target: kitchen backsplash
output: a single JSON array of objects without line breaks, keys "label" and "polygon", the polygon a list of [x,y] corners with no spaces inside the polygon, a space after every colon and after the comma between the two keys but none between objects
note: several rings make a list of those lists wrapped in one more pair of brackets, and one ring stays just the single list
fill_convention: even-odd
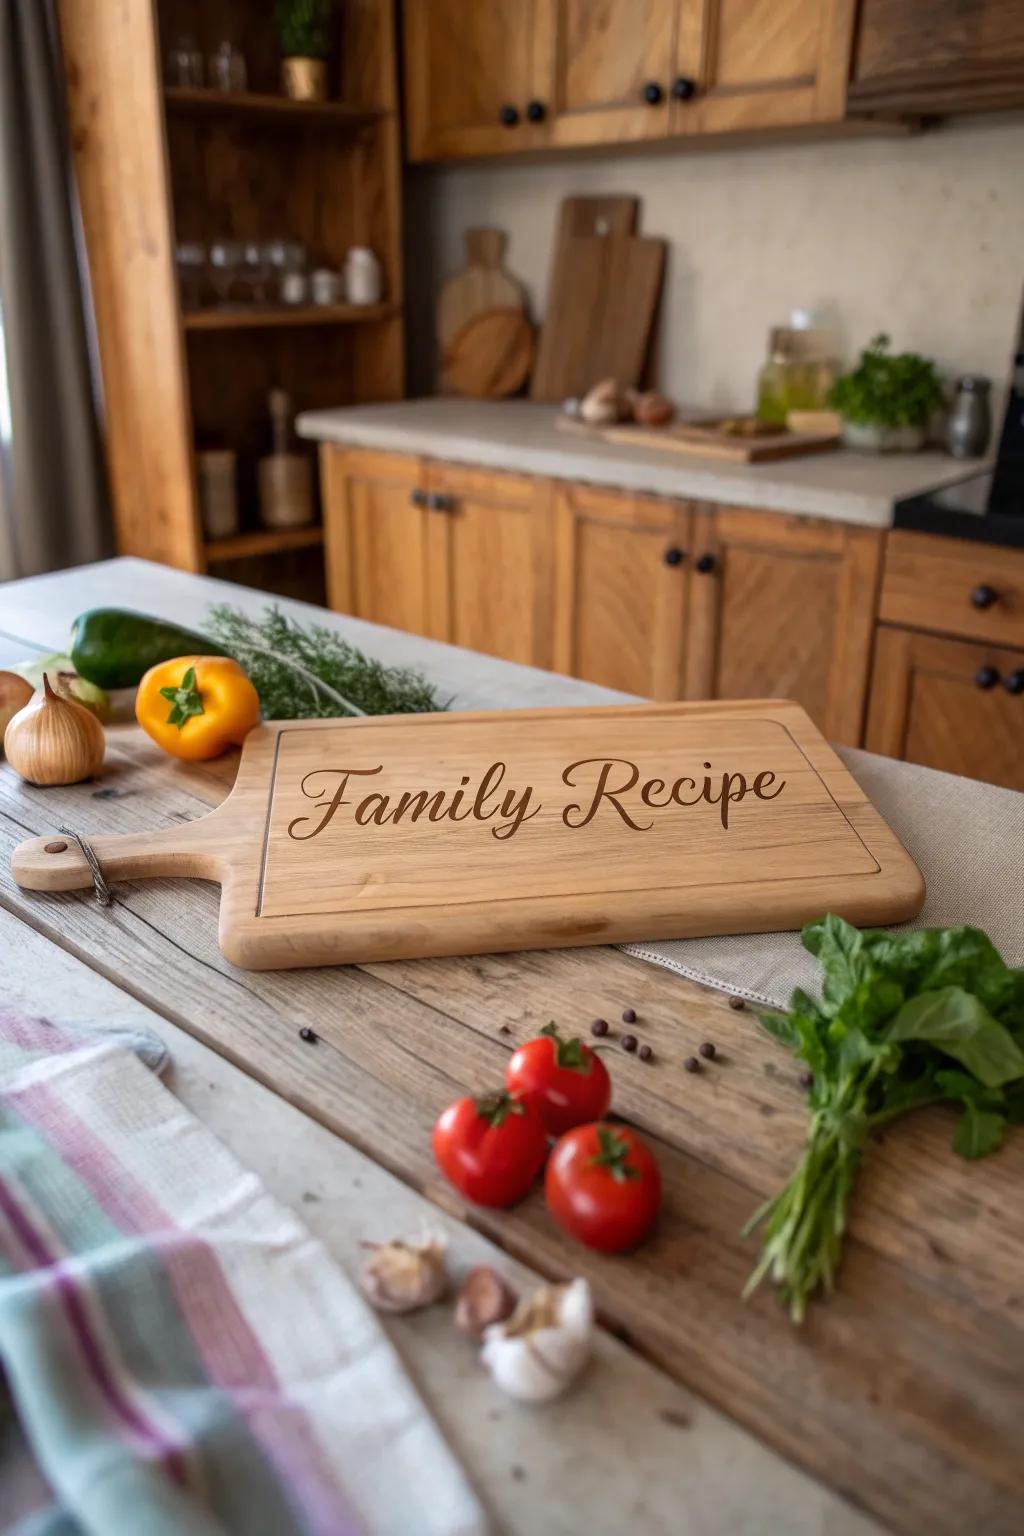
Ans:
[{"label": "kitchen backsplash", "polygon": [[409,175],[406,216],[410,393],[430,393],[434,387],[433,304],[439,283],[462,265],[464,228],[480,224],[500,226],[509,233],[508,266],[529,288],[534,314],[543,316],[553,234],[560,199],[569,194],[628,192],[642,197],[642,229],[671,242],[660,326],[660,383],[680,401],[730,410],[751,406],[769,325],[784,321],[794,306],[822,307],[837,321],[848,358],[878,330],[889,330],[895,346],[934,355],[944,373],[975,371],[991,375],[999,391],[1007,376],[1024,278],[1024,119],[964,120],[911,137],[563,160],[547,164],[504,163],[418,171]]}]

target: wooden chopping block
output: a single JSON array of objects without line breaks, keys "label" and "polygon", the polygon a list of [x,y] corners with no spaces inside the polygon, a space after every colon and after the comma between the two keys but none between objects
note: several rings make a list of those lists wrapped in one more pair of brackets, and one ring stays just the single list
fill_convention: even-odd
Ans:
[{"label": "wooden chopping block", "polygon": [[640,236],[593,235],[569,237],[564,246],[565,287],[549,301],[531,393],[532,398],[558,402],[569,396],[581,396],[602,378],[614,378],[622,388],[637,387],[641,382],[661,290],[666,249],[664,241]]},{"label": "wooden chopping block", "polygon": [[569,242],[578,237],[595,236],[629,237],[636,231],[639,213],[639,199],[631,196],[609,196],[605,197],[569,197],[562,201],[554,247],[548,291],[547,318],[540,334],[537,361],[531,385],[531,399],[545,401],[562,399],[567,391],[559,389],[561,370],[558,335],[554,326],[549,327],[552,317],[561,315],[572,301],[576,275],[570,260]]},{"label": "wooden chopping block", "polygon": [[438,299],[436,317],[438,353],[442,361],[442,389],[447,388],[443,372],[443,359],[456,338],[475,317],[497,309],[525,309],[524,289],[502,266],[507,240],[503,231],[491,228],[478,228],[465,231],[466,268],[444,285]]},{"label": "wooden chopping block", "polygon": [[509,306],[490,310],[471,318],[458,333],[443,356],[443,374],[446,390],[470,398],[493,399],[505,398],[518,392],[528,379],[534,356],[534,330],[522,309]]}]

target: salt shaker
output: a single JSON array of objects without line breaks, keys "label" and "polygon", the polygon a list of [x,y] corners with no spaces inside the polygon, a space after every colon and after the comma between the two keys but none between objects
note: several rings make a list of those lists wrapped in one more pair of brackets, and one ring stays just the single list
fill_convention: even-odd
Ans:
[{"label": "salt shaker", "polygon": [[380,302],[382,294],[382,272],[380,263],[372,250],[366,247],[353,247],[348,250],[344,266],[344,275],[347,303],[357,306],[370,306]]},{"label": "salt shaker", "polygon": [[957,379],[955,396],[948,418],[946,433],[946,447],[952,456],[959,459],[979,457],[984,453],[989,441],[992,425],[989,397],[990,381],[987,377],[966,375]]}]

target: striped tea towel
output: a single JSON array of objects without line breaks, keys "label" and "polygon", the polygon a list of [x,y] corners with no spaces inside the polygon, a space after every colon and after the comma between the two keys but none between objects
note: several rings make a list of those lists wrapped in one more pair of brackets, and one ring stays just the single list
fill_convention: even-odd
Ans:
[{"label": "striped tea towel", "polygon": [[[33,1536],[345,1536],[358,1532],[405,1536],[474,1536],[487,1528],[481,1508],[368,1306],[322,1247],[157,1080],[123,1039],[5,1014],[0,1008],[0,1361],[12,1402],[0,1401],[0,1529]],[[38,1465],[25,1454],[22,1430]]]}]

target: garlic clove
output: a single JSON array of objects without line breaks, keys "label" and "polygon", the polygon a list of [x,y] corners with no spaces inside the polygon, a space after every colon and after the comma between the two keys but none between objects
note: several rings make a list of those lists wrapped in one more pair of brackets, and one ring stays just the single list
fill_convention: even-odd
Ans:
[{"label": "garlic clove", "polygon": [[521,1302],[512,1317],[485,1329],[481,1360],[499,1387],[515,1399],[537,1402],[550,1401],[565,1392],[586,1366],[592,1351],[594,1323],[591,1292],[587,1282],[579,1278],[564,1286],[542,1286],[529,1300]]},{"label": "garlic clove", "polygon": [[31,684],[13,671],[0,671],[0,748],[2,748],[6,728],[11,719],[31,700],[34,690]]},{"label": "garlic clove", "polygon": [[4,749],[11,766],[28,782],[40,786],[75,784],[94,775],[102,764],[105,751],[105,738],[102,726],[86,708],[60,695],[52,686],[48,674],[43,675],[43,693],[35,695],[8,723],[4,737]]},{"label": "garlic clove", "polygon": [[395,1313],[403,1313],[429,1306],[442,1298],[448,1288],[448,1277],[445,1262],[446,1241],[441,1237],[429,1235],[419,1239],[397,1239],[381,1244],[366,1244],[373,1250],[360,1275],[360,1286],[369,1301],[379,1310]]},{"label": "garlic clove", "polygon": [[462,1331],[480,1339],[485,1328],[511,1317],[518,1303],[518,1296],[502,1275],[491,1266],[477,1265],[468,1272],[459,1291],[454,1314],[455,1325]]},{"label": "garlic clove", "polygon": [[622,410],[622,404],[616,380],[608,378],[601,381],[593,386],[586,394],[580,403],[579,412],[581,419],[592,425],[610,424],[619,420]]}]

